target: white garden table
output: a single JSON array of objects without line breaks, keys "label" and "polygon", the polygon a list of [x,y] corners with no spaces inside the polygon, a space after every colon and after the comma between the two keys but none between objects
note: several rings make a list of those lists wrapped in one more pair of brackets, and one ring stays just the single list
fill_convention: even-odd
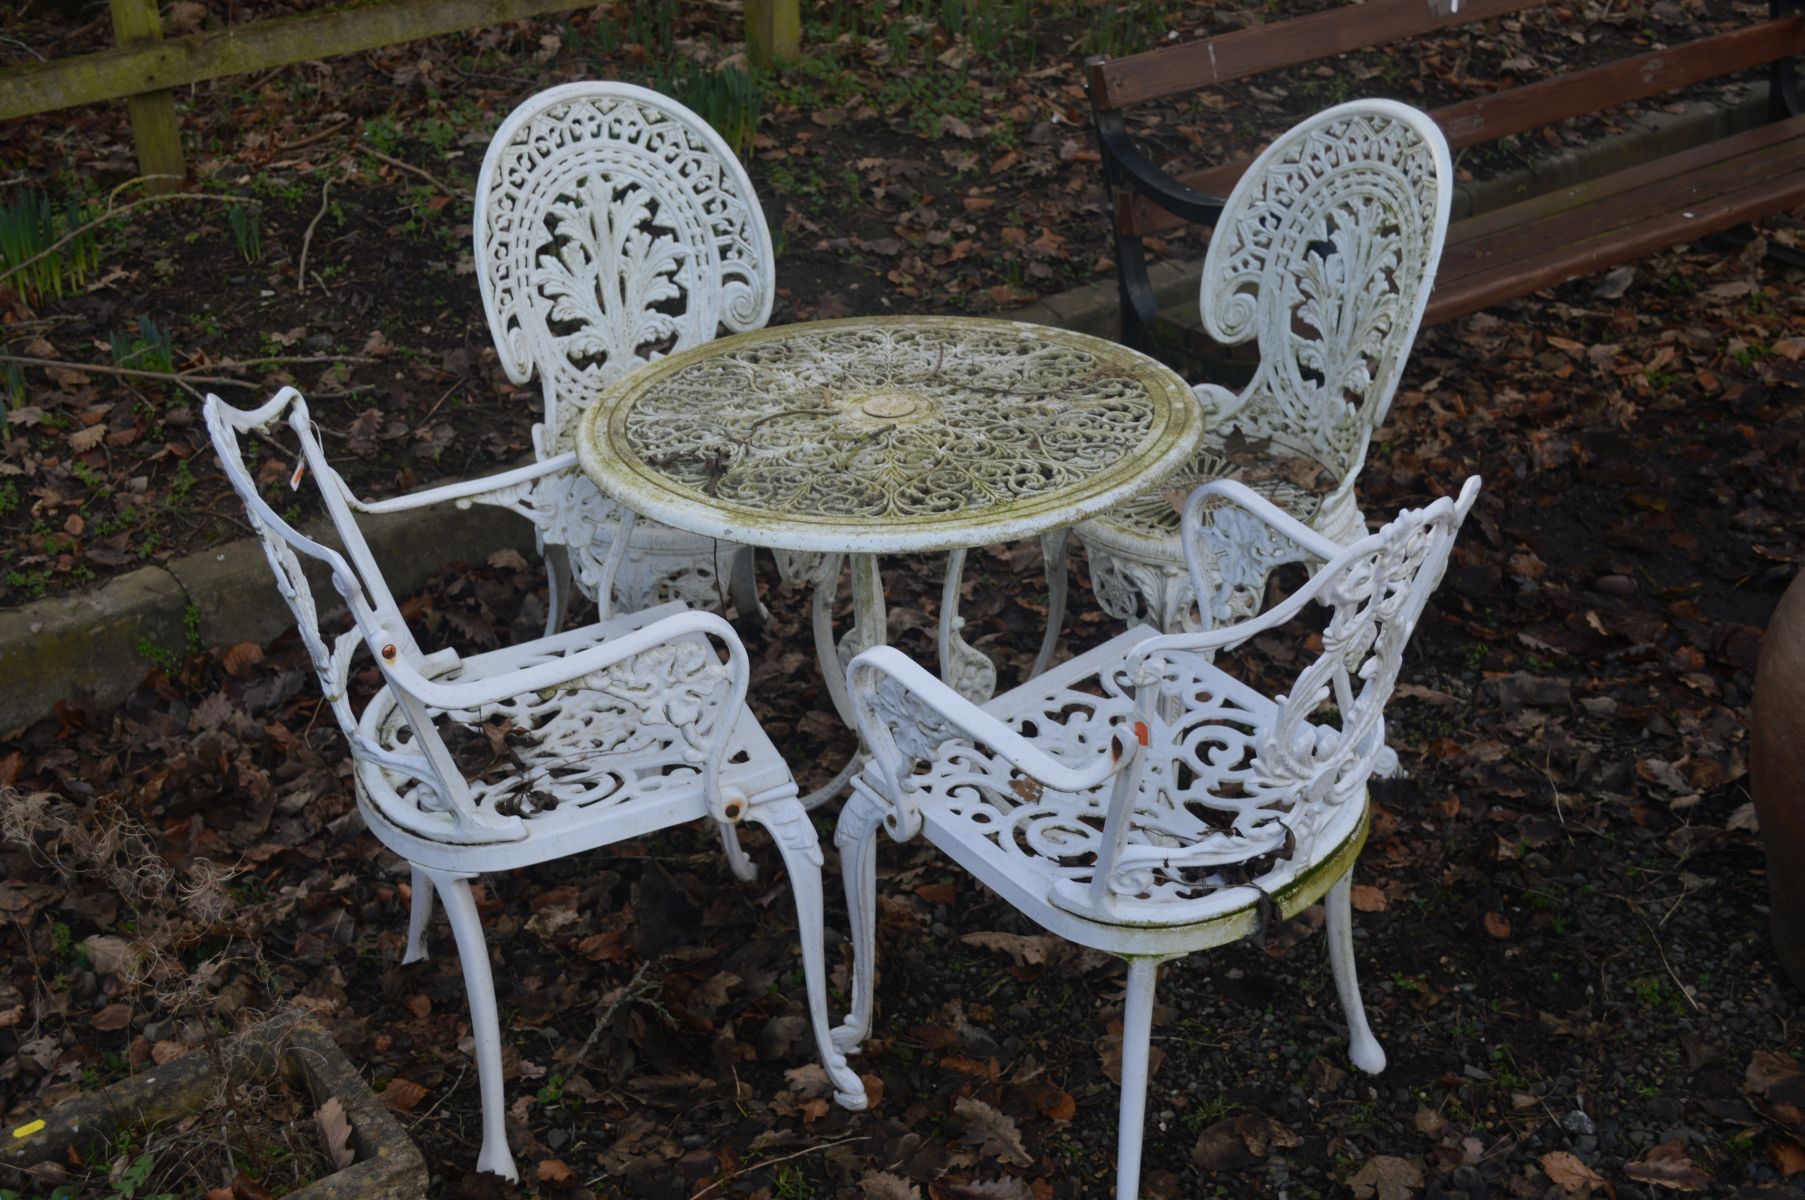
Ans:
[{"label": "white garden table", "polygon": [[[1065,531],[1155,483],[1192,455],[1205,431],[1205,414],[1185,381],[1161,363],[1118,344],[1051,327],[988,319],[929,317],[873,317],[794,324],[729,336],[674,354],[629,374],[601,393],[577,431],[581,465],[601,490],[635,513],[708,537],[773,549],[786,576],[814,584],[812,626],[825,681],[841,717],[852,724],[843,666],[852,655],[885,641],[886,623],[878,555],[949,551],[939,633],[942,678],[979,703],[995,690],[995,665],[959,636],[958,585],[967,549],[1039,535],[1048,549],[1050,577],[1063,584]],[[831,612],[846,555],[852,558],[855,627],[836,646]],[[1050,627],[1037,668],[1045,665],[1058,631]]]}]

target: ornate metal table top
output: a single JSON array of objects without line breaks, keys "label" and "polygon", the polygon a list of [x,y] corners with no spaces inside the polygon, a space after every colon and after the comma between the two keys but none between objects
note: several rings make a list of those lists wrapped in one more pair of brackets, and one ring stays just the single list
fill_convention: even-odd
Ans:
[{"label": "ornate metal table top", "polygon": [[720,339],[649,364],[605,391],[583,420],[577,441],[583,468],[604,491],[643,515],[707,536],[782,549],[881,553],[926,551],[990,544],[1059,528],[1096,514],[1167,474],[1190,454],[1204,431],[1204,413],[1183,380],[1157,361],[1114,343],[1050,327],[970,318],[900,317],[837,320],[769,328]]}]

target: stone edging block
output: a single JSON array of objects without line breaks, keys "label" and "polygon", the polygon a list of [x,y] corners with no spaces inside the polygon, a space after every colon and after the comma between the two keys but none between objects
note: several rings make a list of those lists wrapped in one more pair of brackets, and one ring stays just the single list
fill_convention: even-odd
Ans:
[{"label": "stone edging block", "polygon": [[[280,1018],[222,1044],[218,1058],[232,1083],[260,1082],[280,1071],[306,1090],[315,1108],[334,1096],[342,1102],[351,1127],[352,1165],[289,1193],[291,1200],[416,1200],[425,1195],[427,1173],[422,1155],[323,1028],[311,1022]],[[79,1149],[108,1140],[118,1130],[148,1128],[176,1121],[211,1104],[221,1088],[214,1056],[199,1047],[175,1062],[139,1072],[101,1090],[75,1097],[14,1130],[0,1144],[0,1163],[20,1169],[60,1156],[71,1145]]]},{"label": "stone edging block", "polygon": [[[129,697],[159,654],[179,654],[192,647],[215,649],[246,641],[268,643],[294,625],[292,615],[275,588],[273,575],[257,538],[244,538],[158,566],[143,568],[107,582],[98,589],[45,599],[0,612],[0,677],[9,685],[0,692],[0,736],[10,736],[49,713],[57,701],[82,692],[103,708]],[[530,554],[534,548],[533,526],[509,510],[477,505],[464,510],[448,505],[360,519],[360,523],[391,587],[400,593],[417,587],[439,568],[451,561],[481,562],[497,550],[511,548]],[[309,571],[317,596],[331,592],[325,571]],[[326,545],[339,545],[327,527],[306,530]]]}]

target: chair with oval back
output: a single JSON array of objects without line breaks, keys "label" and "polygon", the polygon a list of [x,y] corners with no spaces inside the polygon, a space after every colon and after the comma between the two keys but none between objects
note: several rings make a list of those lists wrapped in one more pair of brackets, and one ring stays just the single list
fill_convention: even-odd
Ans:
[{"label": "chair with oval back", "polygon": [[622,512],[582,474],[574,449],[575,425],[604,388],[643,364],[726,333],[757,329],[769,319],[775,291],[774,258],[767,223],[744,168],[722,138],[698,115],[672,99],[633,84],[592,81],[565,84],[535,95],[511,112],[492,138],[478,178],[473,225],[477,276],[492,337],[509,380],[519,385],[538,379],[545,414],[533,433],[536,462],[516,470],[362,506],[364,511],[385,512],[447,501],[503,505],[530,520],[547,555],[552,587],[548,633],[558,625],[571,580],[604,608],[633,611],[671,598],[706,608],[723,602],[729,585],[741,614],[758,613],[749,548],[694,535],[650,520],[634,521],[621,552],[610,556]]},{"label": "chair with oval back", "polygon": [[[1367,530],[1353,491],[1375,430],[1384,421],[1430,295],[1449,219],[1454,178],[1445,137],[1429,116],[1396,101],[1358,100],[1333,107],[1289,129],[1256,158],[1232,191],[1216,223],[1205,260],[1200,297],[1204,330],[1224,347],[1256,342],[1260,358],[1252,379],[1237,395],[1208,382],[1194,388],[1215,424],[1196,456],[1167,481],[1073,531],[1085,549],[1097,602],[1110,614],[1130,621],[1144,619],[1169,632],[1197,627],[1198,613],[1175,510],[1168,498],[1216,478],[1238,479],[1335,543],[1348,544]],[[1241,596],[1243,616],[1259,610],[1255,588]]]}]

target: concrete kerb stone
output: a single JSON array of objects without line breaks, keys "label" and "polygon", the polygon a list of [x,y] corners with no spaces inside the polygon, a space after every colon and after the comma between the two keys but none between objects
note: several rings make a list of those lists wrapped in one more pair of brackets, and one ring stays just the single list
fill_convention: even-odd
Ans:
[{"label": "concrete kerb stone", "polygon": [[[158,567],[145,568],[110,581],[98,589],[0,611],[0,675],[10,685],[0,693],[0,730],[9,735],[49,713],[56,701],[82,691],[103,707],[125,699],[145,674],[148,653],[182,650],[195,642],[210,650],[243,641],[270,641],[292,625],[256,539],[243,539]],[[1760,124],[1766,117],[1766,89],[1754,85],[1715,102],[1695,102],[1630,120],[1627,130],[1494,178],[1457,184],[1452,213],[1461,218],[1577,183]],[[363,525],[391,585],[400,591],[416,587],[448,560],[481,561],[503,547],[530,551],[533,533],[527,523],[503,509],[440,506],[368,520]],[[1117,286],[1110,278],[1051,296],[1008,314],[1014,319],[1112,338],[1118,327]],[[1148,271],[1161,309],[1197,296],[1203,262],[1156,261]]]},{"label": "concrete kerb stone", "polygon": [[[293,617],[277,591],[259,540],[246,537],[167,564],[139,569],[93,590],[45,599],[0,612],[0,676],[10,683],[0,694],[0,730],[9,737],[50,712],[57,701],[81,693],[103,708],[127,698],[159,655],[176,655],[191,647],[215,649],[246,641],[266,643],[292,627]],[[482,562],[497,550],[533,552],[533,527],[514,513],[491,507],[443,505],[363,519],[361,525],[388,582],[398,592],[416,588],[438,569],[451,561]],[[330,580],[309,567],[316,595],[329,594]],[[328,526],[306,531],[326,545],[339,544]]]}]

